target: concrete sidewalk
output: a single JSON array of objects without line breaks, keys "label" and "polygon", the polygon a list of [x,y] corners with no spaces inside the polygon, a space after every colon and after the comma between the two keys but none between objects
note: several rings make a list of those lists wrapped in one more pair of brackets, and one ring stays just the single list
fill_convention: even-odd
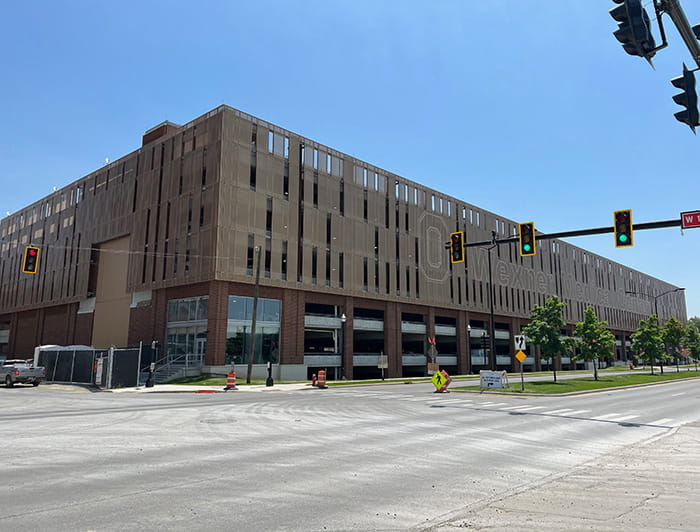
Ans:
[{"label": "concrete sidewalk", "polygon": [[[224,392],[224,386],[211,386],[164,384],[156,384],[150,388],[143,386],[112,389],[104,391],[115,393],[209,393]],[[238,385],[236,390],[231,390],[225,393],[254,392],[297,391],[306,389],[311,390],[316,390],[307,381],[302,383],[276,384],[270,387],[263,385]]]},{"label": "concrete sidewalk", "polygon": [[519,531],[558,532],[563,531],[696,531],[700,530],[700,460],[700,422],[694,422],[647,440],[613,452],[578,467],[566,474],[547,479],[532,486],[516,489],[511,493],[446,516],[438,523],[421,529],[445,532],[458,530]]}]

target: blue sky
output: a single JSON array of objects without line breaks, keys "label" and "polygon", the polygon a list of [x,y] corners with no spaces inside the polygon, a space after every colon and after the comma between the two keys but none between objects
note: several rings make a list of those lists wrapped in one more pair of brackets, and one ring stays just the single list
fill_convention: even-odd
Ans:
[{"label": "blue sky", "polygon": [[[671,45],[655,57],[655,71],[643,59],[627,55],[612,35],[617,25],[607,13],[615,4],[608,0],[581,0],[522,2],[513,0],[353,1],[165,2],[40,2],[9,2],[0,21],[4,73],[0,96],[4,106],[0,132],[1,213],[13,212],[103,165],[139,147],[142,133],[165,119],[182,124],[221,104],[227,104],[376,165],[517,221],[532,221],[545,233],[612,225],[612,211],[630,208],[637,223],[678,218],[680,212],[700,209],[697,156],[700,139],[672,116],[681,109],[670,98],[679,91],[668,82],[694,63],[667,16],[664,20]],[[700,229],[636,231],[634,248],[615,249],[612,234],[570,239],[572,243],[685,288],[689,316],[700,315]],[[700,23],[700,3],[681,0],[691,24]]]}]

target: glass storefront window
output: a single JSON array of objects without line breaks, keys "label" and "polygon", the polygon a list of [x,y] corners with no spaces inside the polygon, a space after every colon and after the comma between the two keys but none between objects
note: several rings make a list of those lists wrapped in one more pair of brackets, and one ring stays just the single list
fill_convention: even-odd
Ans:
[{"label": "glass storefront window", "polygon": [[[249,325],[229,327],[227,332],[226,355],[226,364],[236,364],[238,365],[247,364],[251,338],[251,329]],[[276,363],[279,361],[279,326],[256,327],[255,353],[253,360],[253,364],[265,364],[269,361]]]},{"label": "glass storefront window", "polygon": [[208,310],[208,296],[201,296],[192,298],[168,300],[167,315],[166,350],[168,356],[171,360],[182,359],[187,355],[188,363],[198,361],[202,363],[206,345]]},{"label": "glass storefront window", "polygon": [[[229,296],[226,353],[226,364],[247,364],[251,337],[253,298],[237,296]],[[256,329],[255,349],[253,364],[265,364],[269,361],[275,363],[279,361],[279,339],[281,302],[277,300],[258,298]]]},{"label": "glass storefront window", "polygon": [[206,320],[208,317],[208,298],[199,298],[197,302],[196,320]]}]

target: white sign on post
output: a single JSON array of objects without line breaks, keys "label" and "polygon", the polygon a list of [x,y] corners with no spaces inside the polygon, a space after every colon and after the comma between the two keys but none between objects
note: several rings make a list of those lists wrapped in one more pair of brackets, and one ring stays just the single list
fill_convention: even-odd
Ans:
[{"label": "white sign on post", "polygon": [[514,341],[516,352],[519,351],[525,351],[526,347],[525,335],[515,335],[514,337]]},{"label": "white sign on post", "polygon": [[494,371],[480,370],[480,388],[503,388],[508,386],[507,372],[503,371]]}]

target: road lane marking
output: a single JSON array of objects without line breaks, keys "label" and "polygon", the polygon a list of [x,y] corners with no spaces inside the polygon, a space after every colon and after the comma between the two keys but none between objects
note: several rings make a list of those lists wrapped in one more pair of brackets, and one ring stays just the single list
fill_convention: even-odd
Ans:
[{"label": "road lane marking", "polygon": [[595,416],[595,419],[613,421],[618,422],[630,420],[639,417],[639,415],[625,415],[621,413],[613,413],[605,415]]},{"label": "road lane marking", "polygon": [[595,417],[596,419],[605,420],[611,418],[613,418],[624,415],[621,413],[609,413],[611,414],[597,415]]},{"label": "road lane marking", "polygon": [[566,414],[574,411],[574,409],[566,408],[564,409],[560,409],[549,411],[543,412],[543,414],[548,415]]},{"label": "road lane marking", "polygon": [[685,392],[681,392],[679,393],[674,394],[670,395],[673,397],[682,396],[680,395],[684,395],[687,393]]},{"label": "road lane marking", "polygon": [[665,425],[674,420],[671,418],[662,418],[655,421],[648,423],[651,425]]},{"label": "road lane marking", "polygon": [[628,416],[624,416],[614,419],[613,420],[613,421],[617,421],[619,422],[626,421],[640,417],[639,415],[626,415]]}]

